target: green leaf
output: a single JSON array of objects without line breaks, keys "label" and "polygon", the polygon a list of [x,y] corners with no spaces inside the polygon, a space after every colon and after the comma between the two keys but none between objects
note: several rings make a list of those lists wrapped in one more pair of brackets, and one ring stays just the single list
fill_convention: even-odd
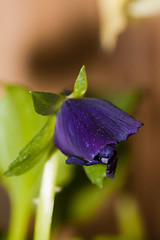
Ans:
[{"label": "green leaf", "polygon": [[80,71],[78,76],[74,85],[74,90],[72,94],[70,95],[73,96],[74,98],[78,98],[83,97],[83,95],[86,93],[87,89],[87,78],[86,73],[85,66],[82,66],[81,70]]},{"label": "green leaf", "polygon": [[102,188],[103,184],[103,181],[106,176],[106,165],[105,165],[97,164],[99,165],[85,166],[84,165],[84,169],[87,175],[91,182],[95,184],[100,188]]},{"label": "green leaf", "polygon": [[45,92],[31,91],[35,110],[38,114],[46,116],[46,115],[50,115],[57,112],[58,111],[61,104],[65,99],[65,97],[60,95],[55,94],[53,93]]},{"label": "green leaf", "polygon": [[21,150],[13,162],[9,165],[9,169],[5,172],[5,175],[8,176],[19,175],[24,173],[31,169],[33,167],[38,163],[43,155],[48,153],[51,148],[52,146],[53,148],[53,141],[54,127],[55,117],[50,117],[48,120],[48,122],[46,124],[38,134]]}]

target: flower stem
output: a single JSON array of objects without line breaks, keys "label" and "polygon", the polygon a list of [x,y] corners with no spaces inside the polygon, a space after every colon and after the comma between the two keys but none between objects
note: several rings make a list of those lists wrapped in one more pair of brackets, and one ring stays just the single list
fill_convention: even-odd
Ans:
[{"label": "flower stem", "polygon": [[34,240],[49,240],[50,238],[51,223],[52,219],[53,210],[55,194],[56,183],[56,179],[58,166],[58,150],[54,152],[54,153],[46,163],[44,167],[40,192],[40,195],[38,203],[38,207],[36,215],[35,228],[34,236]]},{"label": "flower stem", "polygon": [[[30,203],[30,199],[26,198],[25,199],[21,197],[20,196],[19,201],[13,201],[11,205],[12,209],[11,214],[10,225],[8,238],[6,239],[11,240],[23,240],[26,238],[26,234],[28,229],[28,224],[31,213]],[[23,197],[23,192],[22,195]]]}]

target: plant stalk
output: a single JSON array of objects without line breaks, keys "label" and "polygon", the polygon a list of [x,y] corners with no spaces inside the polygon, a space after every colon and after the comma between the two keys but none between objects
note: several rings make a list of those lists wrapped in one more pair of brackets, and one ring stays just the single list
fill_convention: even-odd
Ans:
[{"label": "plant stalk", "polygon": [[27,233],[29,220],[31,215],[30,200],[29,198],[24,199],[23,196],[23,190],[22,192],[22,197],[19,197],[19,201],[13,201],[11,205],[11,211],[10,224],[8,238],[6,239],[11,240],[22,240],[26,239],[26,235]]},{"label": "plant stalk", "polygon": [[50,235],[52,218],[54,203],[55,195],[56,181],[58,165],[58,150],[54,152],[54,153],[46,163],[44,167],[40,192],[40,196],[38,202],[38,206],[36,216],[35,225],[34,240],[48,240],[50,239]]}]

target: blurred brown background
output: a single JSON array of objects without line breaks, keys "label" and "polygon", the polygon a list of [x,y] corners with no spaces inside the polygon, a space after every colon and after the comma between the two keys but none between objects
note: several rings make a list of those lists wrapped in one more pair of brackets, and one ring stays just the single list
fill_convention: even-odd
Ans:
[{"label": "blurred brown background", "polygon": [[[89,85],[89,90],[94,92],[125,91],[137,89],[143,91],[143,97],[137,109],[137,114],[136,118],[144,123],[144,127],[132,142],[133,146],[132,172],[129,181],[130,188],[137,197],[146,227],[148,239],[160,239],[160,190],[159,186],[160,182],[160,149],[159,145],[160,125],[160,29],[160,18],[158,16],[140,21],[130,21],[124,31],[119,35],[116,47],[113,51],[104,51],[100,46],[100,40],[99,35],[100,27],[98,6],[96,0],[79,1],[71,0],[39,1],[35,0],[23,1],[14,0],[10,1],[7,0],[0,3],[0,79],[8,83],[21,84],[29,88],[38,90],[58,92],[65,88],[72,89],[73,84],[79,70],[84,63],[86,66]],[[8,213],[8,204],[6,204],[6,198],[2,190],[0,194],[0,228],[5,229],[7,225]]]}]

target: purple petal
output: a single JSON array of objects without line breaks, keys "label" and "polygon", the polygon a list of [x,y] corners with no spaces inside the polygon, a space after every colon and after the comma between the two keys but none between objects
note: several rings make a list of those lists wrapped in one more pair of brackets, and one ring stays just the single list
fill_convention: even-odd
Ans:
[{"label": "purple petal", "polygon": [[67,164],[71,164],[78,165],[82,166],[86,164],[85,163],[83,160],[78,159],[74,157],[68,157],[66,161]]},{"label": "purple petal", "polygon": [[111,144],[109,145],[108,145],[96,156],[102,164],[106,164],[107,166],[107,170],[106,172],[107,176],[113,179],[114,178],[115,170],[116,172],[117,160],[117,149],[115,145],[116,144]]},{"label": "purple petal", "polygon": [[134,134],[138,132],[138,128],[144,124],[136,120],[126,113],[107,101],[98,99],[90,98],[81,98],[79,99],[69,99],[64,102],[57,116],[56,124],[55,129],[55,144],[62,152],[68,156],[73,156],[90,161],[93,161],[95,156],[106,146],[113,143],[115,144],[126,140],[129,136]]},{"label": "purple petal", "polygon": [[117,156],[115,156],[110,162],[107,166],[107,168],[106,175],[112,179],[113,179],[115,174],[117,163]]},{"label": "purple petal", "polygon": [[93,160],[93,161],[88,162],[84,165],[89,166],[99,164],[101,164],[101,162],[97,160]]}]

